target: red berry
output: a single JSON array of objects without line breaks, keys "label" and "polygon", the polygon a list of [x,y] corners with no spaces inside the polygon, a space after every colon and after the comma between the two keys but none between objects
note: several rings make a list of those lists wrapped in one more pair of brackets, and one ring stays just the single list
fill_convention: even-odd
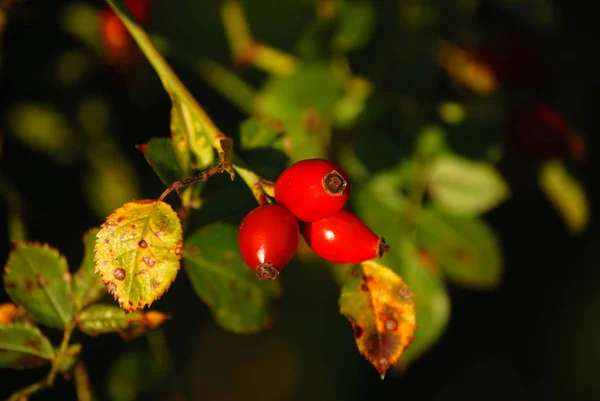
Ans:
[{"label": "red berry", "polygon": [[350,195],[350,182],[346,173],[342,168],[327,160],[321,159],[307,159],[295,163],[286,169],[277,179],[274,189],[276,202],[287,207],[300,221],[310,222],[331,216],[343,209]]},{"label": "red berry", "polygon": [[287,209],[278,205],[267,205],[254,208],[241,222],[238,235],[238,244],[243,260],[257,275],[260,280],[273,280],[292,258],[299,244],[300,236],[297,220]]},{"label": "red berry", "polygon": [[322,258],[330,262],[354,264],[381,257],[389,251],[389,247],[385,242],[384,238],[375,234],[362,220],[347,210],[343,210],[336,215],[310,223],[306,223],[303,228],[303,237],[314,252]]}]

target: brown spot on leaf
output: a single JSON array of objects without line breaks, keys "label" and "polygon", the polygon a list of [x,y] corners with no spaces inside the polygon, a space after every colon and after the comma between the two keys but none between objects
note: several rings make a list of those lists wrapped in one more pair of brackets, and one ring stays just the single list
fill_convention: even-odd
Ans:
[{"label": "brown spot on leaf", "polygon": [[125,216],[119,216],[116,221],[119,223],[120,223],[125,220]]},{"label": "brown spot on leaf", "polygon": [[406,301],[408,301],[412,300],[413,296],[412,292],[411,292],[407,286],[403,286],[398,290],[398,294]]},{"label": "brown spot on leaf", "polygon": [[156,262],[148,256],[144,256],[142,259],[142,262],[146,264],[150,268],[154,266]]},{"label": "brown spot on leaf", "polygon": [[116,284],[113,282],[107,282],[105,285],[107,290],[110,294],[114,294],[116,292],[117,288]]},{"label": "brown spot on leaf", "polygon": [[34,283],[29,279],[25,279],[24,284],[26,292],[27,291],[31,291],[33,289],[34,285]]},{"label": "brown spot on leaf", "polygon": [[49,282],[47,278],[40,276],[42,275],[37,275],[37,279],[39,287],[42,289],[46,288],[48,286]]},{"label": "brown spot on leaf", "polygon": [[149,272],[145,269],[140,270],[137,274],[138,275],[143,275],[148,273]]},{"label": "brown spot on leaf", "polygon": [[351,274],[353,277],[358,278],[360,275],[359,271],[357,270],[359,269],[352,269]]},{"label": "brown spot on leaf", "polygon": [[395,319],[391,318],[388,318],[390,319],[385,320],[384,325],[385,330],[389,332],[391,332],[395,331],[398,327],[398,323]]},{"label": "brown spot on leaf", "polygon": [[182,244],[181,242],[177,244],[174,251],[176,256],[180,257],[182,253]]},{"label": "brown spot on leaf", "polygon": [[147,243],[144,239],[141,239],[138,243],[139,247],[143,248],[147,248],[148,244]]},{"label": "brown spot on leaf", "polygon": [[366,282],[362,282],[360,286],[360,290],[364,292],[368,292],[369,290],[369,288]]},{"label": "brown spot on leaf", "polygon": [[360,325],[356,324],[352,324],[353,329],[354,331],[354,335],[356,339],[361,339],[364,334],[364,328]]},{"label": "brown spot on leaf", "polygon": [[130,228],[133,229],[137,228],[136,227],[136,225],[135,224],[131,224]]},{"label": "brown spot on leaf", "polygon": [[15,283],[11,282],[5,282],[5,288],[8,289],[14,289],[18,286]]},{"label": "brown spot on leaf", "polygon": [[110,242],[109,239],[110,238],[105,238],[104,241],[105,244],[108,244]]},{"label": "brown spot on leaf", "polygon": [[372,276],[366,276],[366,274],[364,278],[367,283],[375,283],[375,278]]},{"label": "brown spot on leaf", "polygon": [[113,272],[114,277],[118,280],[122,281],[124,280],[126,276],[126,272],[124,269],[120,268],[116,268]]},{"label": "brown spot on leaf", "polygon": [[152,288],[154,289],[158,289],[160,285],[160,283],[158,281],[152,280],[151,283]]}]

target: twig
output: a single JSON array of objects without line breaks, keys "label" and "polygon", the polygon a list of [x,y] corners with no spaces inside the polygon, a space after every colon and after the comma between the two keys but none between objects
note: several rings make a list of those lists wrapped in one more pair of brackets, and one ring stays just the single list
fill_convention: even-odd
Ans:
[{"label": "twig", "polygon": [[91,391],[88,373],[82,361],[78,361],[74,368],[74,372],[75,384],[78,401],[92,401]]},{"label": "twig", "polygon": [[178,190],[183,187],[197,182],[204,181],[211,177],[224,171],[224,163],[220,161],[217,166],[205,172],[202,172],[193,177],[187,179],[176,181],[169,186],[160,196],[158,199],[160,201],[164,200],[165,197],[174,190]]}]

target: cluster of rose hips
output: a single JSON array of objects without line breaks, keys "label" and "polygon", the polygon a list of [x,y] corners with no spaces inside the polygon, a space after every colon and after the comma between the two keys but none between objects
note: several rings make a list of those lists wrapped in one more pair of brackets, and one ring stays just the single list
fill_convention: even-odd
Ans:
[{"label": "cluster of rose hips", "polygon": [[296,251],[300,241],[300,231],[298,220],[302,223],[302,235],[313,252],[325,260],[336,263],[355,264],[383,256],[390,248],[382,237],[377,235],[359,218],[344,208],[350,196],[351,186],[347,175],[343,169],[330,161],[322,159],[308,159],[297,162],[286,169],[278,178],[274,186],[275,204],[260,206],[252,210],[242,221],[239,228],[238,241],[243,260],[256,274],[260,280],[273,280],[291,259]]}]

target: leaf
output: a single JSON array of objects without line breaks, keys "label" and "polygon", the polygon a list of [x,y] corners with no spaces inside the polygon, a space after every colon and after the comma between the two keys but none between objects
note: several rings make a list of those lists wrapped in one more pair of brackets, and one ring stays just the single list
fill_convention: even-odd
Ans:
[{"label": "leaf", "polygon": [[450,317],[450,299],[442,279],[418,258],[415,252],[407,250],[405,255],[389,264],[397,273],[401,274],[403,278],[415,296],[416,302],[417,328],[414,340],[403,356],[398,366],[405,369],[409,364],[417,359],[435,345],[444,332]]},{"label": "leaf", "polygon": [[[447,278],[458,284],[469,287],[482,288],[494,288],[499,284],[502,274],[503,266],[499,244],[494,232],[480,219],[472,217],[453,215],[434,208],[426,208],[421,211],[418,223],[416,241],[417,245],[425,250],[425,258],[429,263],[431,269],[436,270],[441,269]],[[428,258],[427,252],[431,252]]]},{"label": "leaf", "polygon": [[62,329],[71,321],[75,308],[71,286],[71,278],[65,258],[56,250],[46,245],[22,242],[16,244],[5,266],[4,285],[8,294],[14,302],[23,306],[36,321],[53,328]]},{"label": "leaf", "polygon": [[273,124],[269,124],[256,117],[251,117],[242,122],[240,129],[240,144],[242,149],[246,150],[251,149],[272,147],[277,140],[281,138],[282,126],[281,129],[277,129]]},{"label": "leaf", "polygon": [[123,338],[128,339],[136,338],[144,334],[148,328],[156,328],[171,317],[161,312],[154,311],[127,313],[122,309],[117,306],[96,304],[90,306],[78,313],[75,319],[78,329],[91,336],[110,333],[119,333]]},{"label": "leaf", "polygon": [[357,50],[365,46],[369,41],[374,31],[376,22],[375,17],[375,11],[372,3],[363,1],[359,2],[344,2],[340,3],[340,23],[333,38],[334,45],[341,51],[346,52]]},{"label": "leaf", "polygon": [[125,353],[121,354],[110,368],[108,374],[108,378],[106,384],[107,391],[112,401],[132,401],[140,399],[141,394],[154,388],[157,388],[164,383],[164,374],[161,370],[156,361],[148,351],[131,349]]},{"label": "leaf", "polygon": [[234,226],[222,223],[216,223],[198,230],[187,239],[184,250],[184,265],[195,291],[210,308],[216,321],[226,329],[236,333],[246,333],[259,331],[272,323],[271,305],[275,299],[281,291],[279,282],[268,282],[257,280],[255,274],[243,261],[237,247],[237,230]]},{"label": "leaf", "polygon": [[151,305],[153,301],[161,297],[175,279],[180,266],[182,239],[182,228],[178,217],[169,204],[156,200],[141,200],[127,203],[109,215],[98,234],[95,249],[96,272],[109,292],[125,311],[135,311]]},{"label": "leaf", "polygon": [[84,257],[80,267],[73,277],[73,300],[78,311],[88,305],[95,302],[105,295],[104,287],[95,273],[94,248],[97,235],[101,229],[96,227],[86,232],[83,237],[84,249]]},{"label": "leaf", "polygon": [[475,162],[455,156],[442,156],[433,161],[430,169],[429,184],[429,191],[433,200],[441,206],[450,211],[466,214],[478,214],[486,212],[497,206],[509,197],[509,189],[501,176],[493,166],[487,163]]},{"label": "leaf", "polygon": [[171,135],[174,154],[180,165],[184,176],[188,176],[192,166],[189,151],[194,155],[196,168],[201,169],[213,164],[214,158],[213,143],[217,137],[223,136],[212,121],[193,97],[158,51],[148,36],[136,21],[134,17],[121,0],[107,0],[126,27],[159,76],[164,88],[172,100],[171,123]]},{"label": "leaf", "polygon": [[[81,344],[75,343],[77,344],[71,344],[66,350],[63,358],[60,362],[58,367],[59,371],[64,373],[70,371],[78,360],[81,353],[82,348]],[[55,351],[58,352],[58,350]]]},{"label": "leaf", "polygon": [[174,182],[184,178],[181,167],[176,158],[171,145],[171,140],[167,138],[151,138],[147,144],[137,145],[137,149],[143,153],[148,163],[153,169],[163,184],[169,186]]},{"label": "leaf", "polygon": [[0,325],[0,368],[25,369],[37,367],[45,364],[54,359],[54,351],[50,342],[37,328],[28,324],[20,323],[13,323],[6,325]]},{"label": "leaf", "polygon": [[343,286],[339,302],[341,313],[347,317],[353,326],[358,349],[373,365],[379,372],[383,380],[387,370],[398,362],[402,355],[413,339],[416,326],[415,305],[412,293],[399,276],[386,266],[370,261],[354,267],[351,275]]},{"label": "leaf", "polygon": [[8,302],[0,304],[0,325],[4,325],[12,323],[19,320],[25,316],[25,310],[17,304]]},{"label": "leaf", "polygon": [[539,183],[543,191],[560,214],[568,227],[573,234],[579,234],[584,231],[589,222],[590,208],[587,196],[581,185],[566,169],[563,162],[557,160],[546,162],[541,168],[539,174]]}]

